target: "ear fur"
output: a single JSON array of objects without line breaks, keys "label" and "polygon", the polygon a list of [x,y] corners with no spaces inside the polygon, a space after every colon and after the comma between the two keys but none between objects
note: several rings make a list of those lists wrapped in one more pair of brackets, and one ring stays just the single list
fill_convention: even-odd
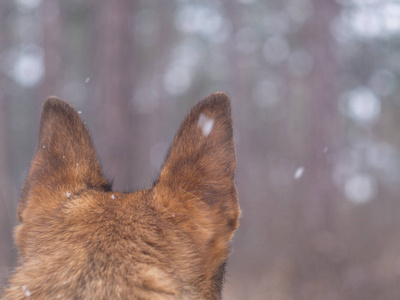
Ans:
[{"label": "ear fur", "polygon": [[18,211],[18,217],[21,223],[23,220],[23,214],[28,200],[38,202],[37,205],[44,204],[45,207],[49,205],[45,201],[53,201],[58,198],[64,198],[69,197],[81,189],[90,188],[107,189],[108,185],[102,174],[90,136],[86,127],[75,110],[70,105],[55,97],[51,97],[46,100],[43,107],[40,127],[39,142],[27,177],[19,204]]},{"label": "ear fur", "polygon": [[159,204],[173,213],[176,217],[178,223],[187,228],[198,228],[195,232],[197,238],[201,239],[205,243],[216,243],[226,246],[238,226],[238,219],[240,214],[236,190],[234,181],[236,168],[236,159],[233,135],[230,101],[227,95],[220,93],[215,93],[200,101],[190,112],[181,125],[173,141],[160,174],[159,179],[154,188]]}]

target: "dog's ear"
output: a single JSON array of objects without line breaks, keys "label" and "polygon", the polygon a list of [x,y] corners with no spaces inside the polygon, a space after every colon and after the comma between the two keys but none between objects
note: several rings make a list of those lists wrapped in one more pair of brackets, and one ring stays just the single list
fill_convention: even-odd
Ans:
[{"label": "dog's ear", "polygon": [[236,159],[233,135],[230,101],[227,95],[220,93],[214,93],[197,104],[186,117],[179,129],[168,152],[166,160],[161,170],[160,176],[153,189],[155,201],[172,216],[171,219],[195,235],[195,239],[210,249],[210,245],[220,246],[226,250],[227,245],[238,225],[238,219],[240,214],[235,183]]},{"label": "dog's ear", "polygon": [[87,129],[78,114],[70,105],[55,97],[52,97],[47,99],[43,107],[40,126],[39,141],[23,190],[18,209],[18,217],[21,222],[23,221],[23,213],[28,202],[34,202],[35,209],[48,208],[55,204],[61,199],[71,197],[75,193],[83,189],[90,188],[104,189],[108,186],[107,182],[102,175],[93,144]]}]

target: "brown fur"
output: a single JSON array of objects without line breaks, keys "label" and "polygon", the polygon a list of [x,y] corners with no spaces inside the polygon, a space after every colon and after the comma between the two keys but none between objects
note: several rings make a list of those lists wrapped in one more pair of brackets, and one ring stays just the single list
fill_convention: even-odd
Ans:
[{"label": "brown fur", "polygon": [[18,210],[19,225],[15,232],[15,240],[20,252],[19,263],[3,295],[4,299],[24,299],[28,296],[35,299],[220,299],[223,279],[224,266],[229,253],[229,242],[238,226],[239,208],[234,182],[236,163],[229,98],[224,93],[215,93],[197,104],[182,123],[174,139],[159,177],[151,189],[130,193],[113,192],[102,174],[89,133],[75,110],[69,105],[54,97],[47,99],[43,108],[40,130],[39,143],[23,191]]}]

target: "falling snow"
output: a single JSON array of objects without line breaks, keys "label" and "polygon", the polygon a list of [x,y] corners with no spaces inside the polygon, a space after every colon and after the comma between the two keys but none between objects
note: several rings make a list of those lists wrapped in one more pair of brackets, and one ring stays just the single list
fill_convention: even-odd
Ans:
[{"label": "falling snow", "polygon": [[113,193],[111,196],[111,200],[112,198],[114,201],[115,197]]},{"label": "falling snow", "polygon": [[70,192],[66,192],[66,196],[69,197],[71,196],[71,193]]},{"label": "falling snow", "polygon": [[28,289],[25,293],[26,297],[30,297],[31,295],[31,293]]},{"label": "falling snow", "polygon": [[206,137],[211,133],[214,123],[214,119],[210,118],[208,118],[205,114],[201,113],[197,124],[199,128],[201,128],[203,136],[207,136]]},{"label": "falling snow", "polygon": [[304,167],[300,167],[297,169],[296,170],[294,174],[294,179],[297,180],[302,177],[302,176],[304,172]]}]

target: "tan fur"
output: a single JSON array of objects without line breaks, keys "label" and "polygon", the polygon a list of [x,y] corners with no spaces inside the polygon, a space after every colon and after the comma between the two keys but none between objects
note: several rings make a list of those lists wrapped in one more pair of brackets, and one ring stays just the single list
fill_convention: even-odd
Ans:
[{"label": "tan fur", "polygon": [[187,116],[176,134],[159,177],[151,189],[130,193],[113,192],[102,174],[89,133],[75,110],[64,102],[54,97],[47,99],[43,109],[40,130],[39,143],[23,191],[18,210],[19,223],[15,232],[15,240],[20,252],[19,263],[3,294],[4,299],[24,299],[28,297],[36,299],[220,299],[224,267],[229,251],[229,242],[238,226],[239,208],[234,182],[236,163],[229,98],[225,94],[215,93],[198,103]]}]

